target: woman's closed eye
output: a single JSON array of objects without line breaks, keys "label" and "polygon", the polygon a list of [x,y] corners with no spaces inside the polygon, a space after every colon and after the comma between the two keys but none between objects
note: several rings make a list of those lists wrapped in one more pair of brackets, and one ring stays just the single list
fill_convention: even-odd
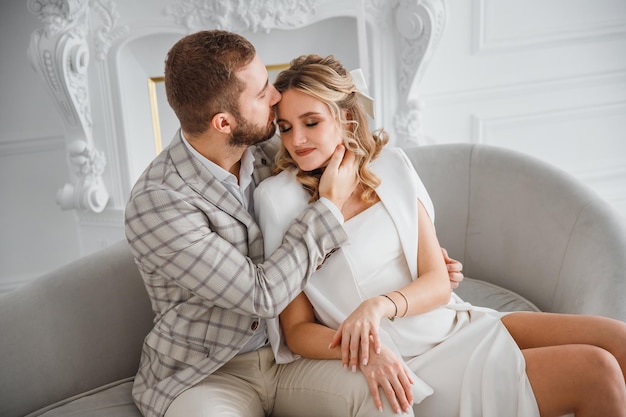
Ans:
[{"label": "woman's closed eye", "polygon": [[[289,124],[283,123],[278,123],[278,128],[280,133],[285,133],[291,130],[292,128],[293,127]],[[307,121],[303,123],[305,127],[309,128],[313,128],[319,124],[319,121]]]},{"label": "woman's closed eye", "polygon": [[279,132],[282,133],[289,132],[287,131],[291,130],[291,125],[285,124],[283,124],[279,123],[278,126]]}]

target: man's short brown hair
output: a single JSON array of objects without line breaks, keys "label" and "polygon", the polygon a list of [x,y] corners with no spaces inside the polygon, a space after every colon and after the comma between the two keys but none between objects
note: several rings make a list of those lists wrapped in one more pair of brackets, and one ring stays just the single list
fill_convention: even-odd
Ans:
[{"label": "man's short brown hair", "polygon": [[177,116],[184,131],[191,135],[197,135],[206,131],[210,121],[215,114],[222,112],[238,113],[238,99],[244,87],[243,83],[236,77],[236,73],[252,61],[256,53],[254,46],[245,38],[235,33],[217,30],[196,32],[179,40],[169,51],[165,63],[165,88],[168,101]]}]

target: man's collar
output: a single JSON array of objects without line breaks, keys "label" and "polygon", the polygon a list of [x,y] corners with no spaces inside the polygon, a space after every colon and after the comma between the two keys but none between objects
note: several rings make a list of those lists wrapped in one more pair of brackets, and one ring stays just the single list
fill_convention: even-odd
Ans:
[{"label": "man's collar", "polygon": [[[195,149],[188,141],[180,129],[180,134],[183,142],[189,150],[214,176],[218,181],[223,182],[233,174],[207,158]],[[240,161],[241,163],[239,171],[240,184],[242,178],[250,178],[254,169],[254,162],[255,158],[251,147],[247,147],[242,156]],[[244,182],[248,182],[245,179]]]}]

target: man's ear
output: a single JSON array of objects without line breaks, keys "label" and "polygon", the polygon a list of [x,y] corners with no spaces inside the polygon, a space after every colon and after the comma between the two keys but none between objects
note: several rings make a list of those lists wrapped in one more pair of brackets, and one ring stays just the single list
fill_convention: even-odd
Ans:
[{"label": "man's ear", "polygon": [[227,112],[223,112],[221,113],[216,113],[211,120],[211,126],[217,131],[224,134],[229,134],[232,132],[234,119],[233,115]]}]

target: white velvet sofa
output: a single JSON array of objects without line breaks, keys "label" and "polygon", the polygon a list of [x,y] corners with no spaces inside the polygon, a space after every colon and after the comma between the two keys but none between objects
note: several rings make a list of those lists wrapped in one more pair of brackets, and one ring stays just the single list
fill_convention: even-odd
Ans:
[{"label": "white velvet sofa", "polygon": [[[436,213],[436,225],[441,244],[456,258],[463,262],[466,279],[457,292],[471,302],[504,310],[535,309],[558,312],[600,314],[626,320],[626,231],[620,217],[593,193],[563,173],[536,160],[514,152],[482,145],[455,144],[420,147],[406,150],[434,199]],[[130,395],[132,380],[137,368],[142,341],[151,326],[153,315],[141,279],[125,242],[120,242],[50,273],[31,283],[0,297],[0,417],[31,416],[140,417]]]}]

